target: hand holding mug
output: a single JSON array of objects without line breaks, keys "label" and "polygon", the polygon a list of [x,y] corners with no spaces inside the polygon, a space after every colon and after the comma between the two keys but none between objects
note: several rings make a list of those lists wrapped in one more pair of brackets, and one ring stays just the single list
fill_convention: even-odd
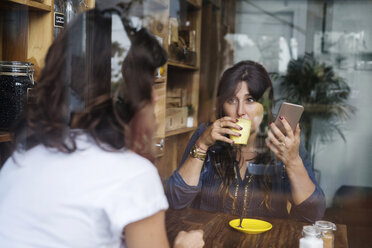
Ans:
[{"label": "hand holding mug", "polygon": [[243,145],[247,145],[250,134],[251,124],[251,120],[246,119],[242,118],[239,118],[237,123],[242,129],[237,130],[237,129],[232,128],[232,130],[239,133],[240,135],[241,136],[230,135],[230,139],[234,141],[234,144]]},{"label": "hand holding mug", "polygon": [[238,120],[236,118],[228,117],[230,116],[225,116],[225,117],[218,119],[211,124],[201,136],[198,140],[197,143],[200,147],[202,149],[206,150],[216,142],[217,140],[229,143],[230,144],[234,144],[234,141],[230,138],[226,137],[227,135],[240,137],[242,135],[236,131],[241,130],[242,130],[242,127],[237,124]]}]

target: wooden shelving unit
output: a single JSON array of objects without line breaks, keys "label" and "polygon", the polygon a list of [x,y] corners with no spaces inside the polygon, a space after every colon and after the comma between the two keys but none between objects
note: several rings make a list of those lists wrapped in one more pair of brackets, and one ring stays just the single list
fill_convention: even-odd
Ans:
[{"label": "wooden shelving unit", "polygon": [[[35,74],[35,80],[39,75],[40,69],[44,64],[44,58],[53,40],[53,0],[44,0],[42,3],[37,1],[27,0],[2,0],[0,3],[0,61],[18,61],[31,62],[34,64]],[[8,142],[12,141],[12,134],[8,132],[0,132],[0,143]]]},{"label": "wooden shelving unit", "polygon": [[168,66],[181,68],[183,69],[196,70],[200,69],[198,67],[182,63],[170,60],[168,62]]},{"label": "wooden shelving unit", "polygon": [[44,0],[42,3],[37,1],[27,0],[4,0],[0,2],[0,60],[5,61],[26,61],[34,64],[35,73],[34,75],[37,82],[41,69],[44,65],[44,59],[48,49],[53,41],[53,0]]},{"label": "wooden shelving unit", "polygon": [[[41,69],[44,65],[44,58],[49,48],[53,41],[53,26],[54,4],[54,0],[45,0],[41,1],[27,0],[0,0],[0,61],[25,61],[33,63],[35,71],[34,77],[37,82]],[[0,132],[0,143],[9,142],[12,140],[12,134],[8,132]],[[94,6],[94,0],[88,0],[87,3],[90,8]]]},{"label": "wooden shelving unit", "polygon": [[52,11],[52,7],[51,4],[40,3],[40,2],[29,0],[2,0],[6,3],[11,4],[21,5],[29,7],[31,10],[44,11],[48,12]]},{"label": "wooden shelving unit", "polygon": [[[183,15],[179,17],[180,30],[184,35],[186,27],[193,32],[195,40],[192,51],[195,53],[191,63],[183,61],[177,61],[170,59],[167,64],[163,66],[161,77],[155,79],[154,89],[158,98],[155,108],[158,129],[154,140],[158,144],[155,148],[156,164],[162,177],[169,177],[179,163],[184,149],[191,135],[198,125],[198,112],[200,69],[200,52],[201,22],[202,0],[182,0]],[[54,0],[45,0],[41,2],[30,0],[0,0],[0,60],[28,61],[34,63],[36,68],[35,78],[37,82],[40,69],[44,67],[44,59],[48,49],[53,41],[53,26]],[[152,17],[146,24],[148,29],[159,38],[165,50],[169,52],[169,26],[170,10],[173,0],[149,0],[149,4],[144,4],[144,16]],[[193,120],[192,127],[183,126],[177,129],[166,130],[166,117],[168,112],[167,103],[167,94],[176,87],[182,89],[186,100],[182,104],[183,109],[191,105],[194,110],[192,114]],[[9,142],[12,138],[11,133],[0,133],[0,142]],[[94,0],[88,0],[88,7],[94,7]],[[20,18],[15,22],[11,19],[14,13]],[[10,17],[9,11],[14,12]],[[186,20],[188,24],[185,27]]]},{"label": "wooden shelving unit", "polygon": [[[200,49],[201,27],[201,14],[202,0],[181,0],[180,5],[179,16],[175,17],[171,10],[174,6],[175,2],[172,0],[150,0],[150,6],[168,6],[167,10],[163,8],[158,8],[154,11],[153,7],[143,11],[151,17],[146,27],[162,41],[163,46],[168,52],[168,63],[163,67],[164,71],[161,78],[155,80],[154,88],[158,98],[155,108],[155,112],[157,119],[158,128],[155,139],[155,143],[158,144],[155,149],[156,162],[155,163],[159,170],[160,176],[165,179],[170,176],[177,166],[181,159],[183,152],[192,133],[196,130],[198,123],[197,117],[198,113],[200,70]],[[170,56],[170,49],[171,45],[170,36],[172,33],[170,26],[170,18],[178,19],[179,25],[178,31],[184,35],[191,31],[194,35],[195,41],[190,51],[194,52],[194,56],[191,63],[186,62],[189,60],[180,61],[176,60],[174,56]],[[188,128],[184,121],[180,127],[176,129],[170,128],[169,124],[170,108],[184,108],[192,106],[194,110],[191,116],[193,119],[193,126]],[[175,89],[181,91],[183,95],[182,100],[182,104],[175,106],[170,106],[167,100],[170,96],[170,92]],[[161,143],[163,145],[162,149],[159,149]],[[183,120],[188,117],[183,115]],[[175,120],[180,120],[175,117]]]},{"label": "wooden shelving unit", "polygon": [[187,133],[193,131],[197,130],[196,129],[196,127],[185,127],[187,128],[175,129],[177,130],[168,131],[165,133],[165,137],[168,137],[181,134]]},{"label": "wooden shelving unit", "polygon": [[155,83],[162,83],[166,82],[166,77],[159,77],[161,78],[156,78],[155,81]]}]

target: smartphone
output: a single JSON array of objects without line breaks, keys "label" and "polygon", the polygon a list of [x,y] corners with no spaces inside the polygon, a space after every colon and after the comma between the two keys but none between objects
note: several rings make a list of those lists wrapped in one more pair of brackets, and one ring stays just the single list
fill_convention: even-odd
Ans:
[{"label": "smartphone", "polygon": [[289,123],[290,127],[291,125],[292,130],[295,130],[296,126],[299,121],[304,110],[304,106],[285,102],[283,102],[280,107],[279,111],[276,117],[275,124],[281,131],[286,136],[286,132],[284,127],[280,119],[278,118],[281,116],[285,118]]}]

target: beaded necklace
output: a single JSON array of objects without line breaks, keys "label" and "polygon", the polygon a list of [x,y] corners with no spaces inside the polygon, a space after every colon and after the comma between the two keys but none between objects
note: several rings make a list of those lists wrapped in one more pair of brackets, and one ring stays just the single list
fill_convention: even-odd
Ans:
[{"label": "beaded necklace", "polygon": [[[236,188],[235,186],[234,198],[232,206],[232,213],[236,215],[236,204],[238,196],[239,187],[239,183],[237,170],[235,166],[234,170],[235,174]],[[242,216],[244,216],[246,214],[248,193],[248,189],[251,182],[253,178],[253,175],[250,175],[248,179],[248,181],[244,188],[244,194],[243,203]],[[253,190],[251,190],[251,195],[253,195]],[[247,179],[247,176],[246,177]]]}]

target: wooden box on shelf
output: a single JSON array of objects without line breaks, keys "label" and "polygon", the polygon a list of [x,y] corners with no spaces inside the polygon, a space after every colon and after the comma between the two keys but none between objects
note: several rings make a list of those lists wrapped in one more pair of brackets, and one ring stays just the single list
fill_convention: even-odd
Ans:
[{"label": "wooden box on shelf", "polygon": [[165,129],[166,131],[170,131],[178,129],[185,128],[187,124],[187,116],[188,114],[187,107],[183,107],[179,108],[168,108],[166,112],[165,125],[166,123]]},{"label": "wooden box on shelf", "polygon": [[187,93],[185,89],[177,88],[173,89],[167,90],[167,97],[166,101],[167,105],[168,108],[177,107],[185,107],[187,104]]}]

